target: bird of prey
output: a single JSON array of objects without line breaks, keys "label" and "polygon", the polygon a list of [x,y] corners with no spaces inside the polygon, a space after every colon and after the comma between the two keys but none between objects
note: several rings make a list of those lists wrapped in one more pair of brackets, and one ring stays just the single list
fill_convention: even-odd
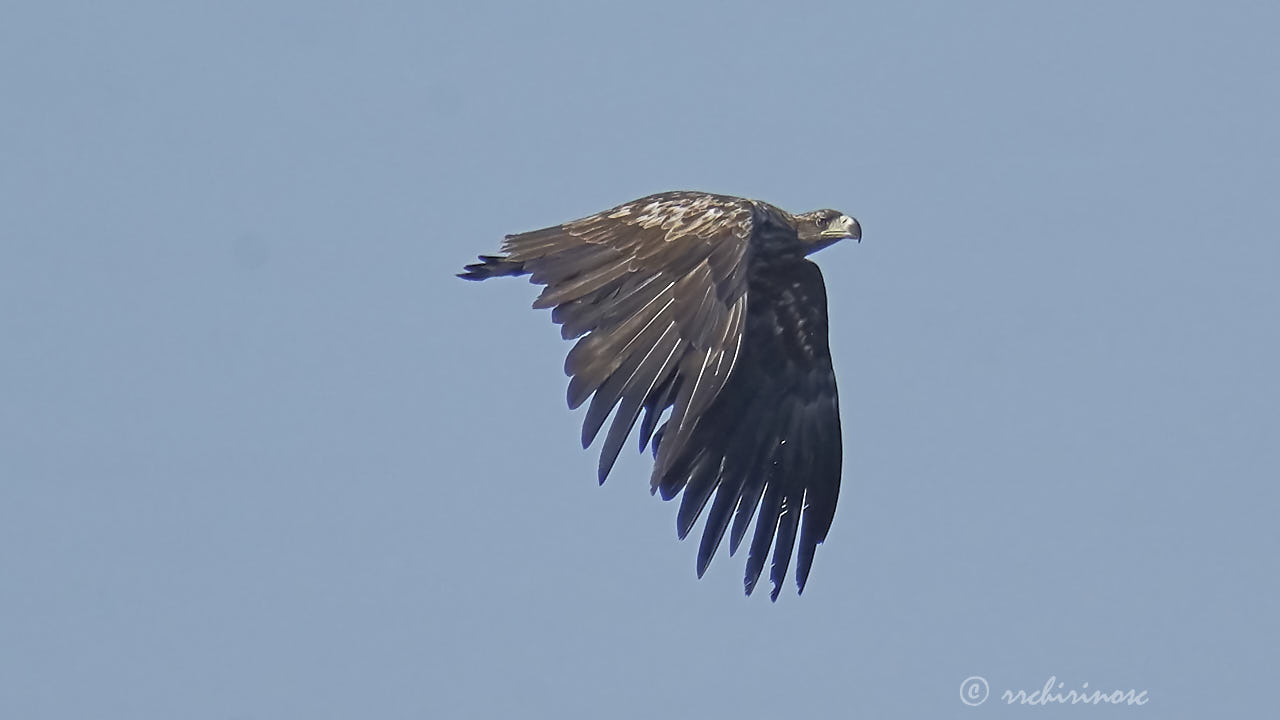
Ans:
[{"label": "bird of prey", "polygon": [[613,412],[599,460],[599,481],[603,483],[640,415],[639,449],[651,445],[654,458],[650,489],[667,501],[683,491],[677,518],[678,536],[683,540],[705,509],[706,519],[697,556],[697,575],[701,578],[732,522],[729,554],[735,554],[755,516],[745,575],[746,594],[753,592],[772,546],[771,599],[777,601],[798,535],[796,583],[802,593],[818,546],[826,538],[834,516],[841,476],[841,437],[836,384],[829,351],[826,290],[820,269],[805,257],[842,239],[861,240],[861,226],[852,216],[830,209],[794,215],[762,201],[690,191],[676,191],[651,195],[578,220],[506,237],[499,255],[481,256],[458,276],[470,280],[526,275],[545,287],[532,307],[549,308],[565,339],[579,338],[565,361],[570,409],[590,400],[582,430],[583,448],[589,447]]}]

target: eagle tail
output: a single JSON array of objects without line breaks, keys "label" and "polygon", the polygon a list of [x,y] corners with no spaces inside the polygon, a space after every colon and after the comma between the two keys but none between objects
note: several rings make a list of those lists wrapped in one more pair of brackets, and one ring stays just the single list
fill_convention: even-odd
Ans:
[{"label": "eagle tail", "polygon": [[477,281],[499,276],[516,276],[528,274],[522,262],[512,261],[503,257],[479,255],[480,263],[465,265],[463,273],[458,273],[458,277],[469,280]]}]

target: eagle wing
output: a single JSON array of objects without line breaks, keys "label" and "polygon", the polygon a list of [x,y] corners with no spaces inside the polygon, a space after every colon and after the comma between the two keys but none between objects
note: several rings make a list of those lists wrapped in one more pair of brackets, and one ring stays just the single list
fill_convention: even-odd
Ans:
[{"label": "eagle wing", "polygon": [[677,520],[678,535],[684,539],[714,493],[698,552],[698,576],[702,576],[731,522],[730,554],[737,552],[754,515],[758,515],[746,566],[745,587],[748,594],[754,589],[773,543],[771,598],[776,599],[785,578],[798,532],[796,583],[803,592],[817,545],[825,540],[834,516],[841,476],[841,434],[836,383],[829,350],[825,284],[817,264],[797,259],[760,266],[752,275],[743,352],[728,383],[694,431],[690,441],[661,473],[655,468],[655,481],[665,500],[684,492]]},{"label": "eagle wing", "polygon": [[503,258],[487,258],[485,262],[530,273],[532,282],[546,285],[533,307],[550,308],[566,339],[581,337],[566,357],[565,371],[571,378],[566,395],[572,409],[591,399],[582,428],[583,448],[591,444],[616,406],[617,412],[604,440],[597,472],[602,484],[643,409],[641,446],[647,443],[659,414],[672,407],[655,465],[661,468],[686,445],[699,419],[722,390],[740,354],[747,310],[747,266],[752,232],[761,209],[752,201],[702,193],[674,192],[647,197],[580,220],[505,238]]}]

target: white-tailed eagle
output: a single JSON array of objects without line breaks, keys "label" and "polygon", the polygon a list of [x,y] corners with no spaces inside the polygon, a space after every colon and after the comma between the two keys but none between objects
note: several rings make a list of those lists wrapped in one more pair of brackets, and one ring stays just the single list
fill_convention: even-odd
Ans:
[{"label": "white-tailed eagle", "polygon": [[772,547],[771,598],[776,601],[798,536],[796,583],[803,592],[817,545],[825,540],[834,516],[841,477],[841,436],[836,384],[828,344],[827,300],[821,271],[805,257],[842,239],[861,239],[857,220],[833,209],[794,215],[761,201],[689,191],[654,194],[579,220],[506,237],[499,256],[483,256],[458,276],[471,280],[529,274],[531,282],[546,286],[532,307],[549,308],[565,339],[580,338],[567,355],[568,403],[572,409],[591,399],[582,429],[583,448],[591,444],[614,412],[599,459],[599,481],[603,483],[640,415],[640,450],[650,443],[655,458],[650,487],[667,501],[683,491],[676,524],[682,540],[707,509],[696,565],[701,578],[731,523],[730,555],[735,553],[756,516],[746,565],[745,590],[752,593]]}]

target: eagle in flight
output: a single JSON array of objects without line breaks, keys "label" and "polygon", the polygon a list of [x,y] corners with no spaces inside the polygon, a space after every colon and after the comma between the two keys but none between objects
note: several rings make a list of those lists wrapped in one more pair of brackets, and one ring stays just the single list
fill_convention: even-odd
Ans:
[{"label": "eagle in flight", "polygon": [[821,271],[805,257],[842,239],[861,240],[861,227],[854,217],[829,209],[794,215],[762,201],[690,191],[675,191],[648,196],[578,220],[505,238],[500,255],[482,256],[458,275],[469,280],[530,274],[530,282],[546,286],[532,307],[549,308],[565,339],[579,338],[565,359],[570,409],[590,400],[582,430],[583,447],[590,446],[613,413],[599,459],[599,481],[603,484],[638,418],[640,450],[650,444],[654,457],[650,488],[668,501],[683,492],[677,519],[677,535],[683,540],[705,509],[706,519],[697,556],[697,574],[701,578],[732,522],[728,552],[734,555],[756,517],[746,562],[745,591],[753,592],[772,546],[771,599],[777,601],[798,535],[796,583],[802,593],[819,543],[824,542],[834,517],[841,476],[841,436],[836,384],[828,344],[827,298]]}]

